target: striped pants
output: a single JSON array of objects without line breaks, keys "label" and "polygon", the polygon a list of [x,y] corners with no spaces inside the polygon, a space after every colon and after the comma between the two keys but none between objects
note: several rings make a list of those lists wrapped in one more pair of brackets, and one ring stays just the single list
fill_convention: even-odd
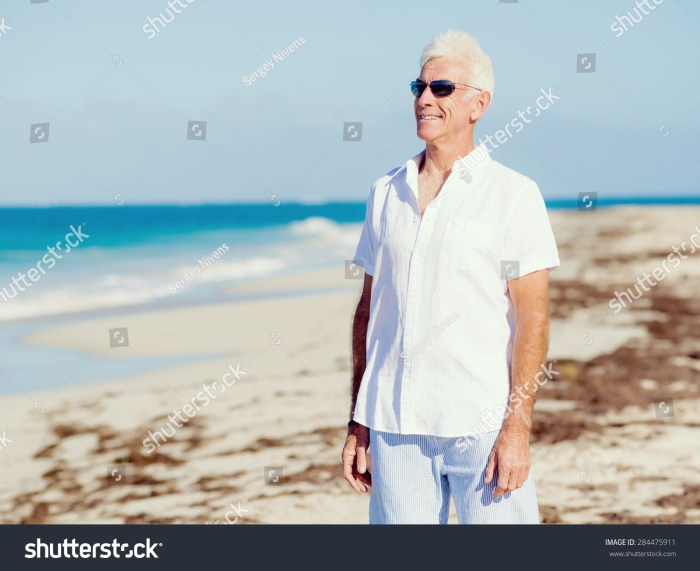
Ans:
[{"label": "striped pants", "polygon": [[372,485],[369,510],[369,524],[447,524],[451,496],[454,501],[459,524],[539,524],[539,514],[535,484],[531,472],[522,487],[495,500],[492,496],[497,485],[498,470],[488,485],[484,483],[485,472],[492,449],[499,430],[477,436],[463,437],[444,437],[410,434],[399,434],[370,430],[370,444]]}]

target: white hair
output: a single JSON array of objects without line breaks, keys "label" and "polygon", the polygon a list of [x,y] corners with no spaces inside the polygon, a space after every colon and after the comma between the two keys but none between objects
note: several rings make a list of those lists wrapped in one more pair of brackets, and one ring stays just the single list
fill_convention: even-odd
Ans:
[{"label": "white hair", "polygon": [[466,32],[453,30],[449,30],[434,37],[424,49],[420,59],[421,68],[430,60],[441,57],[454,57],[466,60],[470,74],[469,80],[471,85],[493,94],[495,82],[491,59],[481,48],[477,40]]}]

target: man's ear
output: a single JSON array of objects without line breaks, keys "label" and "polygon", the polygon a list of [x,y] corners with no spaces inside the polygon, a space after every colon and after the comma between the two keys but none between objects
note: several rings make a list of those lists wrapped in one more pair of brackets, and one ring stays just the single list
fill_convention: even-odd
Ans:
[{"label": "man's ear", "polygon": [[491,100],[491,94],[487,91],[481,91],[478,96],[475,97],[475,107],[471,114],[470,118],[472,122],[475,122],[483,115],[490,104]]}]

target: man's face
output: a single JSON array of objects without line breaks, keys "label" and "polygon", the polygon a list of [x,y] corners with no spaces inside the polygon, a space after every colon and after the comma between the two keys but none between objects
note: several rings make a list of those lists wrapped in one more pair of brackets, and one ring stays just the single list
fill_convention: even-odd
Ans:
[{"label": "man's face", "polygon": [[[472,113],[476,108],[475,103],[479,92],[458,84],[455,91],[447,97],[435,97],[429,88],[425,89],[422,95],[414,100],[414,110],[417,123],[417,134],[419,138],[427,142],[458,140],[465,136],[469,126]],[[449,80],[455,83],[459,83],[473,85],[468,74],[467,65],[460,59],[455,58],[441,57],[429,61],[424,65],[418,78],[426,83],[436,80]]]}]

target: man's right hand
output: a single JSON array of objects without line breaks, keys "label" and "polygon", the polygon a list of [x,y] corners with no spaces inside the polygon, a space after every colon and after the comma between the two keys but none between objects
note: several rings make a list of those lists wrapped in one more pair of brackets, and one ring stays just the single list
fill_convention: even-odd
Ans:
[{"label": "man's right hand", "polygon": [[342,455],[342,460],[344,476],[347,481],[357,492],[364,493],[368,491],[371,486],[371,475],[367,468],[367,451],[369,447],[369,428],[358,423],[352,423],[348,429],[348,433]]}]

